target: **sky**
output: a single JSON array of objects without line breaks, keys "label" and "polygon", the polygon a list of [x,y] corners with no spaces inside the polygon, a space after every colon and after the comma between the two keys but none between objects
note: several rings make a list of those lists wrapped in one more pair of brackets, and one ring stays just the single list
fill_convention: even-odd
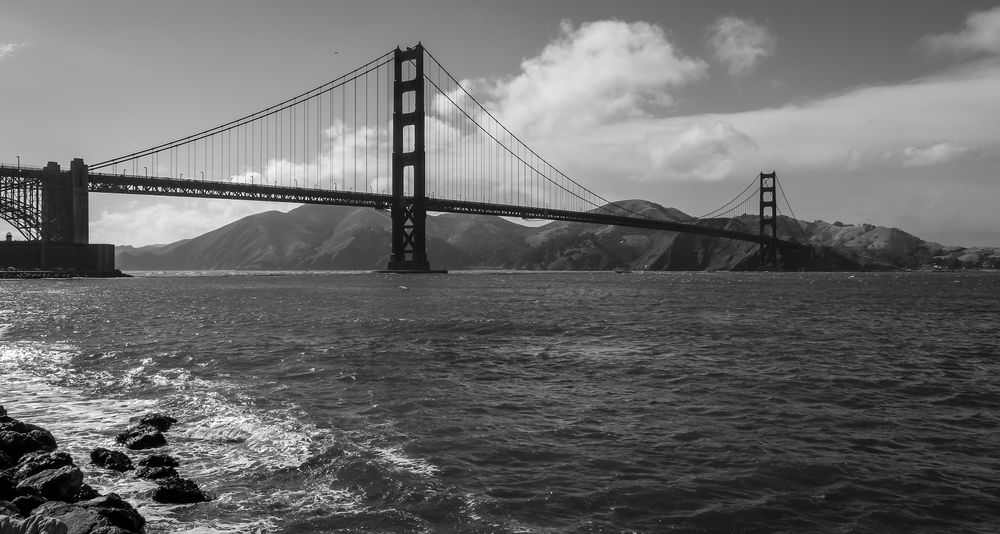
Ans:
[{"label": "sky", "polygon": [[[555,166],[607,199],[642,198],[695,215],[710,212],[740,191],[758,172],[775,170],[797,218],[897,227],[927,240],[963,246],[1000,246],[1000,2],[963,0],[797,1],[590,1],[584,0],[298,1],[210,0],[206,1],[0,0],[0,163],[40,165],[57,160],[64,168],[76,156],[92,163],[185,136],[261,109],[339,76],[396,47],[421,42],[513,131]],[[91,242],[145,245],[193,237],[252,213],[295,206],[286,204],[94,194],[90,196]]]}]

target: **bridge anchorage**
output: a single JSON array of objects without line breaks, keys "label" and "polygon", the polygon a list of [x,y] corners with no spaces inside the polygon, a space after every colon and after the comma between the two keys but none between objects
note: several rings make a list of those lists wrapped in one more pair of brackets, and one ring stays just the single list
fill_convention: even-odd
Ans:
[{"label": "bridge anchorage", "polygon": [[[788,204],[775,173],[760,173],[729,203],[702,217],[679,220],[641,213],[603,197],[565,175],[511,132],[421,45],[405,49],[396,48],[345,75],[272,106],[215,127],[162,144],[90,165],[76,158],[65,172],[54,162],[44,168],[0,165],[0,216],[26,239],[0,243],[0,268],[54,268],[83,271],[114,271],[113,245],[89,245],[87,193],[135,194],[304,203],[367,207],[391,212],[391,249],[385,271],[405,273],[442,272],[432,270],[427,252],[426,221],[430,211],[627,226],[738,240],[758,245],[757,265],[743,264],[748,268],[788,268],[787,258],[800,257],[809,248],[779,237],[779,224],[788,219],[780,215],[777,193]],[[780,232],[795,239],[795,227]]]}]

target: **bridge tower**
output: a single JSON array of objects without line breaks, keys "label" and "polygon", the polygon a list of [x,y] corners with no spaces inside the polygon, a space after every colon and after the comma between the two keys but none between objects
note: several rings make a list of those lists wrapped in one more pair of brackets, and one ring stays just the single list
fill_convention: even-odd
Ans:
[{"label": "bridge tower", "polygon": [[759,193],[760,197],[759,212],[759,234],[761,238],[759,249],[759,268],[772,268],[777,266],[777,217],[776,208],[777,204],[776,197],[776,172],[766,173],[761,172],[759,176]]},{"label": "bridge tower", "polygon": [[[424,50],[420,43],[404,51],[396,47],[394,54],[392,180],[392,201],[391,208],[392,230],[392,251],[387,270],[398,272],[430,272],[426,251],[425,138],[424,76],[423,72]],[[413,78],[403,79],[405,63],[412,64]],[[412,140],[412,146],[403,145],[405,140]],[[410,196],[405,195],[408,189]]]}]

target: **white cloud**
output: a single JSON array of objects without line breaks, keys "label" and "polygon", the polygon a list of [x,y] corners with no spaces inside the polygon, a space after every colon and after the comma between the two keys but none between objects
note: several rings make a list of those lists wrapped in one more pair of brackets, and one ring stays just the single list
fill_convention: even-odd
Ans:
[{"label": "white cloud", "polygon": [[703,60],[682,56],[667,39],[661,27],[643,22],[627,23],[616,19],[581,24],[577,29],[565,20],[561,26],[561,35],[537,56],[523,61],[520,74],[511,79],[492,82],[492,99],[501,111],[502,121],[516,131],[550,132],[584,128],[598,124],[626,120],[647,115],[649,109],[664,107],[672,102],[671,90],[705,77],[707,67]]},{"label": "white cloud", "polygon": [[902,159],[901,164],[905,167],[913,167],[924,166],[947,163],[969,153],[970,148],[950,141],[936,143],[925,147],[914,145],[904,147],[901,153]]},{"label": "white cloud", "polygon": [[709,37],[709,44],[715,58],[726,66],[730,76],[741,76],[749,73],[764,59],[771,56],[774,52],[776,45],[776,40],[765,27],[751,20],[730,16],[719,17],[708,29]]},{"label": "white cloud", "polygon": [[927,36],[922,39],[921,44],[931,52],[937,54],[967,55],[990,54],[1000,54],[1000,6],[987,11],[975,12],[969,15],[962,29],[957,32]]},{"label": "white cloud", "polygon": [[10,56],[14,55],[15,52],[27,46],[26,44],[22,43],[0,43],[0,59]]},{"label": "white cloud", "polygon": [[743,154],[755,151],[757,147],[755,142],[748,136],[722,120],[710,118],[693,122],[676,131],[666,131],[651,135],[645,145],[654,175],[665,169],[676,176],[691,177],[713,180],[725,178],[733,174],[736,162]]}]

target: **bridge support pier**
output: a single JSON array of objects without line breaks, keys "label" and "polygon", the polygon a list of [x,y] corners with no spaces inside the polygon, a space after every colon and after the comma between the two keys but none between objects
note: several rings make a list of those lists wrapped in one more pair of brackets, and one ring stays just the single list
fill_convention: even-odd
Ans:
[{"label": "bridge support pier", "polygon": [[766,173],[761,172],[759,176],[759,193],[760,197],[759,218],[759,234],[761,239],[759,250],[759,269],[777,268],[777,253],[776,172]]},{"label": "bridge support pier", "polygon": [[[392,221],[392,254],[385,272],[415,273],[444,271],[431,271],[426,252],[426,211],[425,166],[425,119],[423,65],[424,52],[422,45],[418,43],[415,47],[402,50],[396,48],[394,56],[393,114],[392,191],[391,217]],[[406,63],[412,64],[413,78],[403,79],[403,68]],[[407,146],[406,141],[411,141],[412,145]]]}]

